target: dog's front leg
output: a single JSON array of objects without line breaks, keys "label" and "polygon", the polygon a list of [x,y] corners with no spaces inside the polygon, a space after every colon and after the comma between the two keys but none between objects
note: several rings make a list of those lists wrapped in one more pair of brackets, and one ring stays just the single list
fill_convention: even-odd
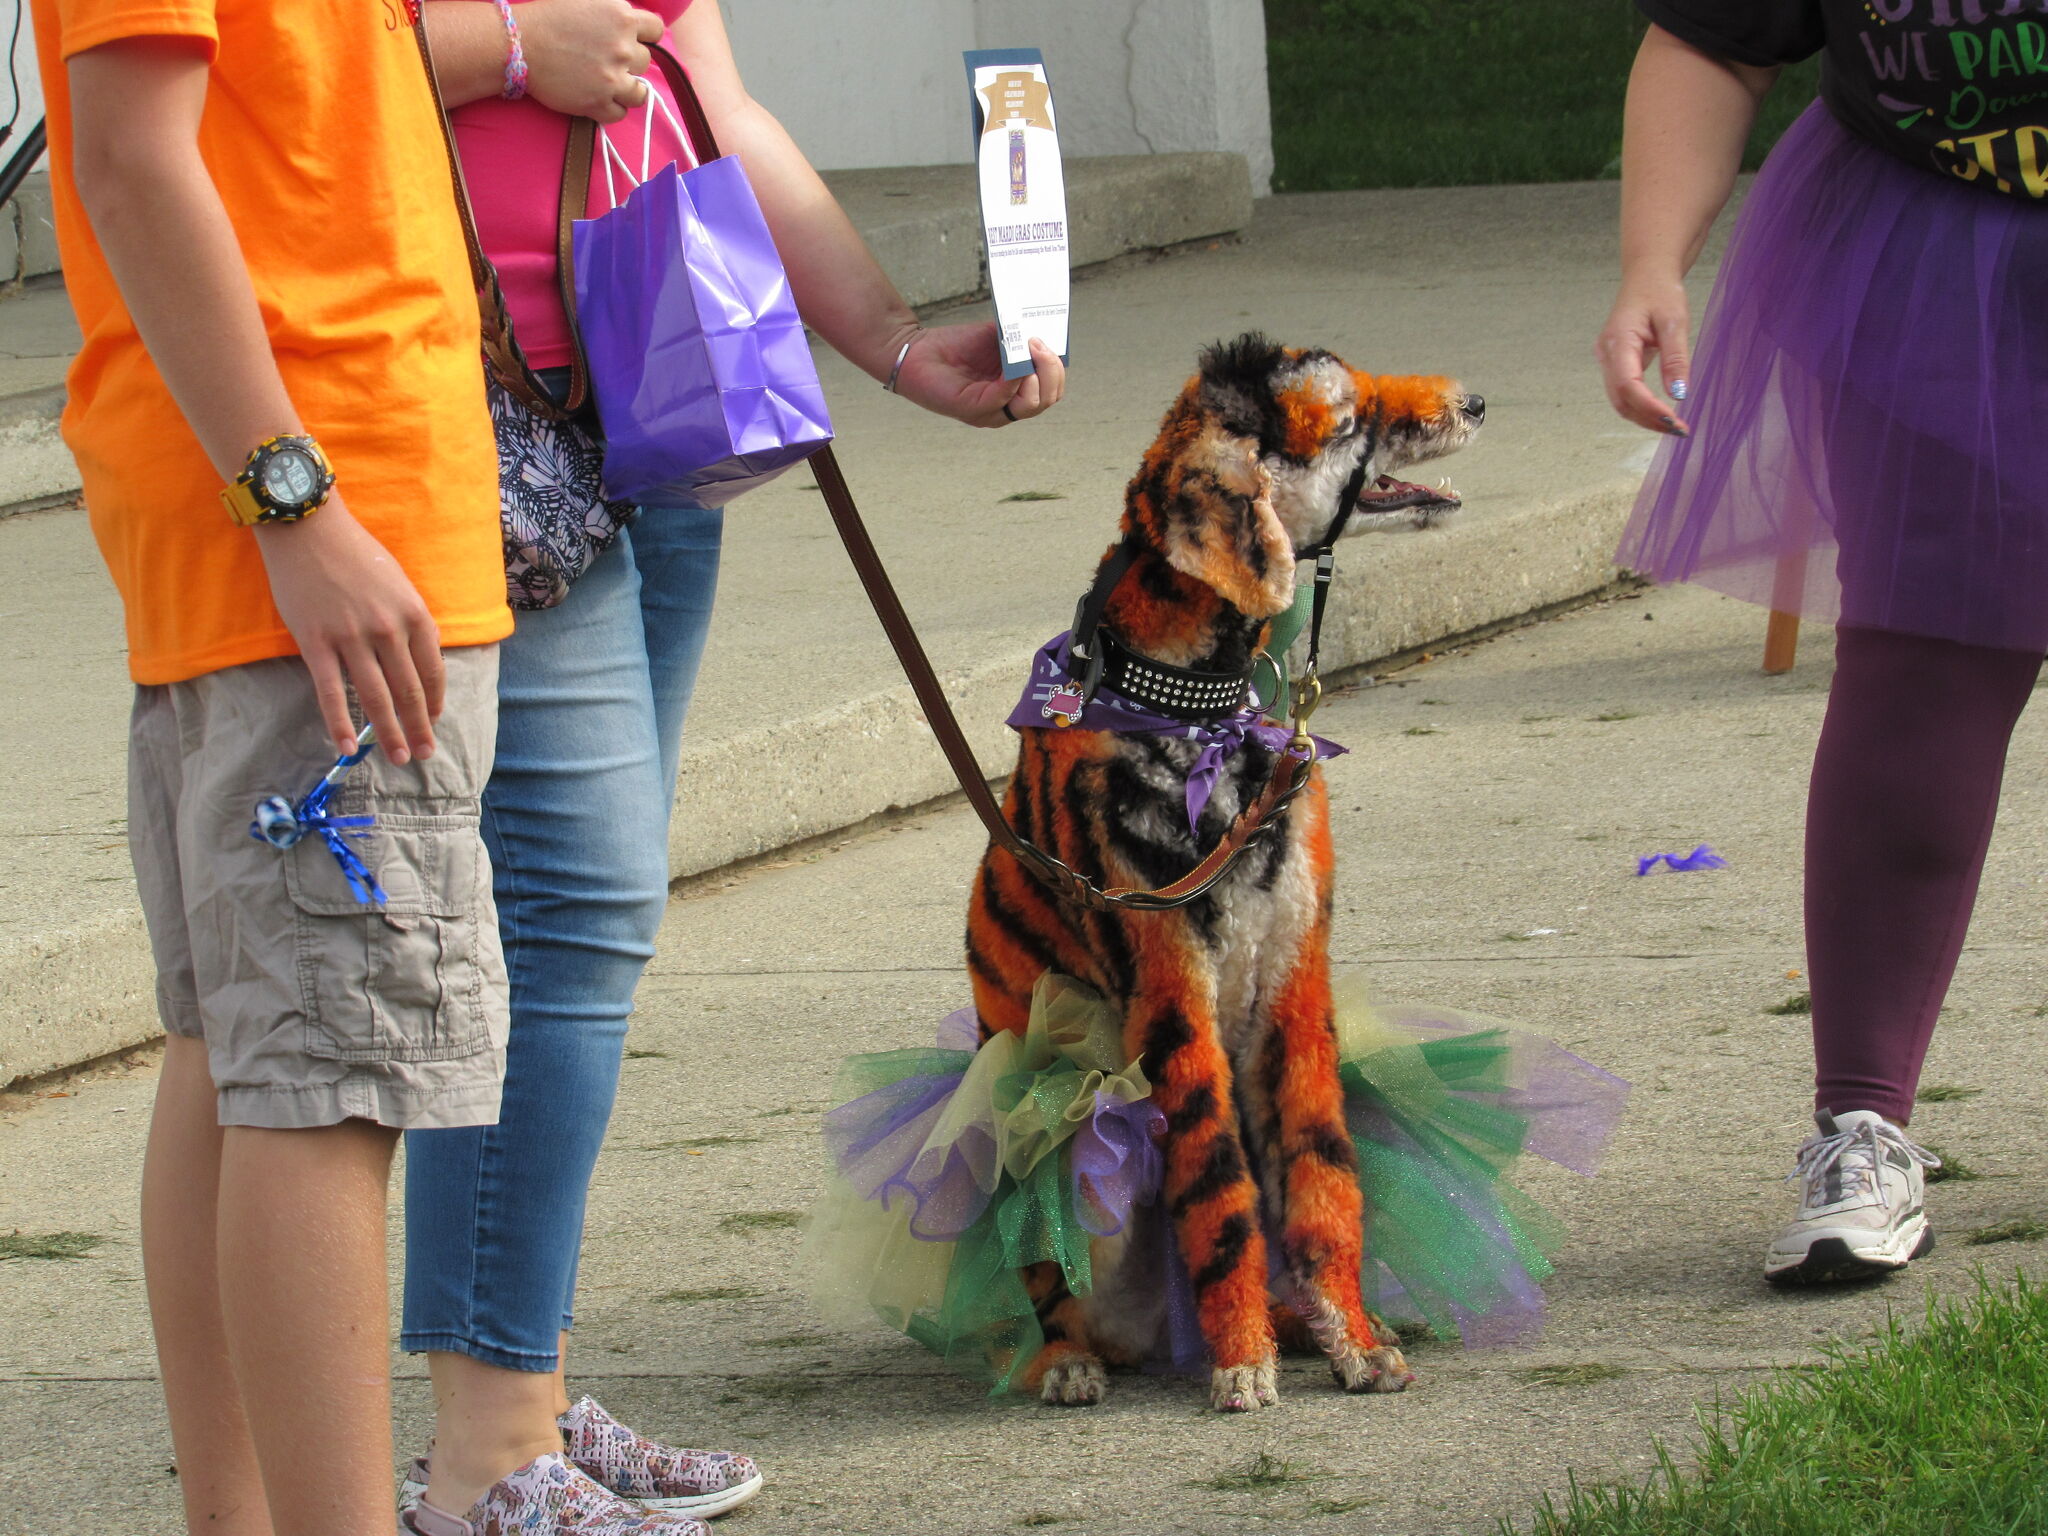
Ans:
[{"label": "dog's front leg", "polygon": [[1212,1405],[1222,1411],[1248,1411],[1276,1403],[1276,1352],[1268,1304],[1266,1251],[1258,1215],[1258,1196],[1240,1141],[1229,1063],[1218,1033],[1213,979],[1186,922],[1176,915],[1135,918],[1146,925],[1138,968],[1139,986],[1125,1010],[1126,1044],[1140,1057],[1167,1122],[1163,1192],[1191,1281],[1199,1325],[1212,1359]]},{"label": "dog's front leg", "polygon": [[1331,996],[1327,918],[1319,918],[1302,941],[1293,964],[1272,991],[1264,1012],[1278,1050],[1270,1090],[1279,1134],[1277,1146],[1260,1148],[1263,1157],[1278,1163],[1283,1205],[1280,1227],[1283,1264],[1297,1311],[1346,1391],[1400,1392],[1414,1379],[1391,1333],[1365,1310],[1361,1290],[1363,1207],[1355,1152],[1345,1121]]}]

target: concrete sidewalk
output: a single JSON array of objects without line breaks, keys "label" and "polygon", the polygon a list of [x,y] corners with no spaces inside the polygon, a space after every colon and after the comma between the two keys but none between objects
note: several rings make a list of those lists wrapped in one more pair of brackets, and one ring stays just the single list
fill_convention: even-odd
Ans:
[{"label": "concrete sidewalk", "polygon": [[[973,432],[922,414],[821,351],[847,472],[933,657],[992,772],[1001,770],[1007,713],[1030,651],[1062,625],[1120,510],[1123,486],[1203,342],[1255,325],[1289,341],[1331,345],[1360,367],[1457,373],[1490,400],[1485,436],[1446,469],[1467,498],[1467,511],[1437,531],[1359,538],[1345,545],[1328,651],[1334,666],[1362,663],[1595,590],[1612,578],[1607,556],[1652,444],[1607,411],[1587,353],[1610,296],[1616,189],[1602,185],[1305,195],[1264,201],[1243,240],[1168,258],[1127,257],[1077,285],[1072,388],[1053,416],[1013,431]],[[0,1083],[115,1050],[154,1033],[151,975],[122,845],[126,684],[117,606],[78,510],[0,517],[0,564],[24,575],[0,602],[0,817]],[[805,473],[794,472],[731,509],[718,612],[687,736],[671,862],[678,875],[718,867],[946,793],[952,786]],[[68,344],[47,311],[39,337],[0,304],[0,335],[23,354],[8,365],[24,378],[57,367]],[[899,188],[878,171],[860,195],[879,203]]]},{"label": "concrete sidewalk", "polygon": [[[1790,1198],[1780,1181],[1803,1129],[1809,1068],[1805,1020],[1764,1011],[1803,989],[1798,876],[1803,787],[1831,660],[1822,634],[1789,676],[1758,675],[1756,611],[1698,591],[1613,600],[1436,660],[1335,698],[1317,722],[1354,751],[1329,767],[1339,853],[1336,954],[1385,996],[1477,1010],[1531,1026],[1634,1081],[1635,1096],[1598,1180],[1535,1167],[1524,1183],[1569,1220],[1546,1336],[1525,1353],[1418,1348],[1419,1388],[1401,1397],[1344,1398],[1313,1361],[1288,1365],[1279,1409],[1228,1419],[1205,1412],[1195,1383],[1119,1377],[1105,1406],[1083,1412],[986,1399],[897,1335],[821,1323],[797,1286],[794,1233],[775,1225],[817,1189],[818,1121],[840,1055],[919,1043],[966,994],[958,934],[982,833],[960,807],[918,814],[786,862],[692,884],[671,907],[590,1211],[573,1381],[649,1431],[756,1453],[772,1480],[759,1502],[720,1525],[734,1534],[981,1535],[1039,1527],[1116,1536],[1282,1529],[1370,1536],[1481,1536],[1567,1479],[1637,1478],[1649,1468],[1652,1434],[1684,1439],[1695,1407],[1918,1308],[1925,1283],[1962,1290],[1974,1269],[2041,1268],[2040,1244],[1968,1245],[1972,1230],[2048,1210],[2042,1138],[2042,898],[2048,875],[2048,787],[2034,771],[2013,774],[1976,924],[1925,1080],[1974,1092],[1923,1108],[1913,1130],[1979,1175],[1930,1191],[1942,1248],[1904,1279],[1880,1287],[1777,1296],[1759,1282],[1760,1246]],[[0,1112],[0,1230],[100,1237],[88,1258],[0,1264],[0,1528],[53,1536],[171,1536],[179,1516],[141,1296],[133,1194],[154,1075],[144,1064]],[[1635,856],[1706,841],[1730,860],[1725,872],[1634,878]],[[401,1453],[423,1444],[429,1400],[417,1361],[398,1359]],[[1266,1451],[1301,1480],[1253,1492],[1211,1486]],[[2048,716],[2021,724],[2014,764],[2048,754]]]}]

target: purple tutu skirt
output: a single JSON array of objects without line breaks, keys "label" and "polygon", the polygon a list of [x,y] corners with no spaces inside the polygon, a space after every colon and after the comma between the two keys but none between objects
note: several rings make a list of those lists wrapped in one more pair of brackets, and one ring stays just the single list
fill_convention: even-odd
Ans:
[{"label": "purple tutu skirt", "polygon": [[1761,170],[1742,209],[1700,332],[1688,406],[1693,435],[1662,444],[1617,555],[1618,563],[1661,582],[1689,581],[1810,618],[2007,649],[2048,650],[2048,208],[1901,163],[1851,134],[1817,103],[1786,134]]}]

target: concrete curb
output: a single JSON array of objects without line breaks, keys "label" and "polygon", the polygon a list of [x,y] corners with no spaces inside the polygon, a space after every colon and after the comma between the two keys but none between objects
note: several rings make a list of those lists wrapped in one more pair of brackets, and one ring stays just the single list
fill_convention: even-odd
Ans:
[{"label": "concrete curb", "polygon": [[66,399],[62,388],[50,388],[0,399],[0,518],[21,511],[38,509],[79,494],[80,480],[76,464],[61,437],[58,422]]},{"label": "concrete curb", "polygon": [[59,268],[48,171],[30,172],[14,197],[0,207],[0,282],[11,282],[56,272]]}]

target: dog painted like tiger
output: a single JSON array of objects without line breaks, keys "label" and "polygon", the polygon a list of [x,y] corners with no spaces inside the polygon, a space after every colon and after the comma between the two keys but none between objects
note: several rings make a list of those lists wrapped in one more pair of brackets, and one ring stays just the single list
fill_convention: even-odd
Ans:
[{"label": "dog painted like tiger", "polygon": [[[1172,1221],[1212,1369],[1211,1400],[1216,1409],[1246,1411],[1276,1402],[1276,1330],[1313,1339],[1345,1391],[1401,1391],[1413,1378],[1390,1330],[1366,1311],[1361,1292],[1362,1209],[1355,1154],[1343,1118],[1329,968],[1333,848],[1321,771],[1221,884],[1190,906],[1164,913],[1091,911],[1061,902],[1006,851],[992,845],[974,881],[966,936],[974,999],[983,1034],[1025,1030],[1035,981],[1049,969],[1083,980],[1120,1007],[1127,1055],[1141,1062],[1166,1121],[1163,1195],[1114,1237],[1096,1239],[1092,1292],[1069,1295],[1058,1264],[1039,1264],[1024,1276],[1047,1341],[1022,1378],[1047,1403],[1096,1404],[1106,1392],[1106,1367],[1156,1355],[1168,1305],[1159,1285],[1162,1221]],[[1110,595],[1103,625],[1128,647],[1171,665],[1221,672],[1247,669],[1268,626],[1294,599],[1297,551],[1321,538],[1361,460],[1369,480],[1349,529],[1430,516],[1456,499],[1389,480],[1386,472],[1462,448],[1481,422],[1484,403],[1444,377],[1373,377],[1320,350],[1292,350],[1253,333],[1206,350],[1129,485],[1120,531],[1140,552]],[[1186,872],[1220,837],[1275,770],[1275,753],[1250,740],[1229,758],[1195,829],[1189,827],[1184,787],[1198,748],[1172,736],[1026,728],[1004,813],[1021,835],[1103,885],[1159,887]],[[1269,1295],[1268,1232],[1281,1248]]]}]

